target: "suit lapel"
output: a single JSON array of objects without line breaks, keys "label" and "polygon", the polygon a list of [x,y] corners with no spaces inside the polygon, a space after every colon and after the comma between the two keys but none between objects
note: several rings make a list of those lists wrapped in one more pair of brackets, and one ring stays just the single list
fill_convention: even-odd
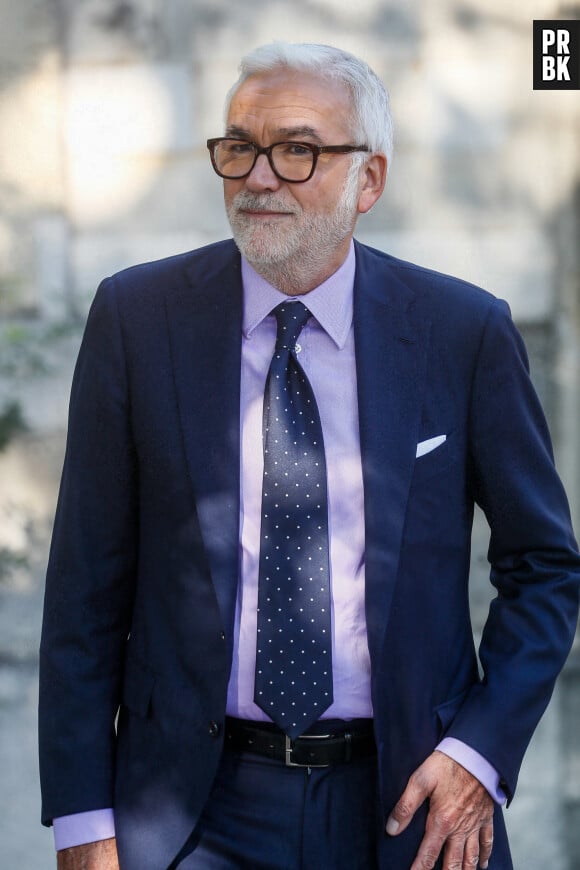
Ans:
[{"label": "suit lapel", "polygon": [[387,622],[396,579],[409,487],[415,460],[425,375],[429,324],[418,316],[413,291],[397,277],[384,258],[356,244],[357,266],[355,284],[354,311],[360,432],[365,504],[365,560],[367,625],[371,659],[377,660]]},{"label": "suit lapel", "polygon": [[167,311],[178,405],[188,467],[195,495],[198,517],[224,628],[230,638],[233,624],[238,576],[240,389],[240,369],[242,322],[242,286],[239,254],[232,243],[223,246],[222,252],[207,253],[193,262],[189,269],[189,283],[167,297]]}]

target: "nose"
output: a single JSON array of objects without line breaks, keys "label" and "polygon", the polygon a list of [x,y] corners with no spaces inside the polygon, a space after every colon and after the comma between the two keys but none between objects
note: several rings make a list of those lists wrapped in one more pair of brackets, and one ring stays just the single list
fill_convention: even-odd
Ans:
[{"label": "nose", "polygon": [[245,184],[248,189],[253,191],[278,190],[281,185],[281,181],[273,171],[265,154],[260,154],[252,170],[245,180]]}]

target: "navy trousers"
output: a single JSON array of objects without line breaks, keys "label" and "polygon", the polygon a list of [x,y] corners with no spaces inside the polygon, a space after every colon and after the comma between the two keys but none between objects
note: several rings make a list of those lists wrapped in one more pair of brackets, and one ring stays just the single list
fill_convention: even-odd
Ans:
[{"label": "navy trousers", "polygon": [[383,826],[378,817],[376,758],[370,758],[326,768],[290,768],[282,763],[252,754],[225,751],[214,786],[198,827],[169,870],[324,870],[376,870],[376,833]]}]

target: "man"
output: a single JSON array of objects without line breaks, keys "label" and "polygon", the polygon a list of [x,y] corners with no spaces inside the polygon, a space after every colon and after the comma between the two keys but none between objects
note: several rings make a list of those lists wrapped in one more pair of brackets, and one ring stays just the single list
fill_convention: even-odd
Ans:
[{"label": "man", "polygon": [[[391,148],[389,104],[381,83],[362,61],[331,47],[275,44],[248,55],[228,103],[226,136],[208,143],[214,168],[224,179],[225,202],[235,240],[127,271],[102,283],[90,314],[72,391],[68,444],[49,568],[41,656],[40,741],[45,823],[55,822],[60,869],[264,868],[421,870],[512,867],[500,804],[513,796],[521,759],[569,649],[577,620],[580,564],[541,409],[528,379],[525,352],[504,304],[482,290],[353,243],[354,224],[382,195]],[[480,678],[473,644],[467,594],[473,502],[481,504],[490,523],[491,579],[497,590],[482,640]]]}]

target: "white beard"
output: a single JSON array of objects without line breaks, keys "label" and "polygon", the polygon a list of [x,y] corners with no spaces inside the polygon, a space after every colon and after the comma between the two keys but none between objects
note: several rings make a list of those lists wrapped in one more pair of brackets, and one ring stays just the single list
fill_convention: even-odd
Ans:
[{"label": "white beard", "polygon": [[[228,217],[235,241],[245,259],[271,284],[284,292],[292,292],[310,282],[312,278],[324,272],[325,265],[331,263],[337,249],[352,233],[357,214],[359,162],[353,161],[333,215],[305,213],[295,199],[289,202],[275,194],[253,194],[244,190],[237,194],[227,208]],[[245,215],[240,209],[267,210],[288,213],[291,217],[255,220]]]}]

